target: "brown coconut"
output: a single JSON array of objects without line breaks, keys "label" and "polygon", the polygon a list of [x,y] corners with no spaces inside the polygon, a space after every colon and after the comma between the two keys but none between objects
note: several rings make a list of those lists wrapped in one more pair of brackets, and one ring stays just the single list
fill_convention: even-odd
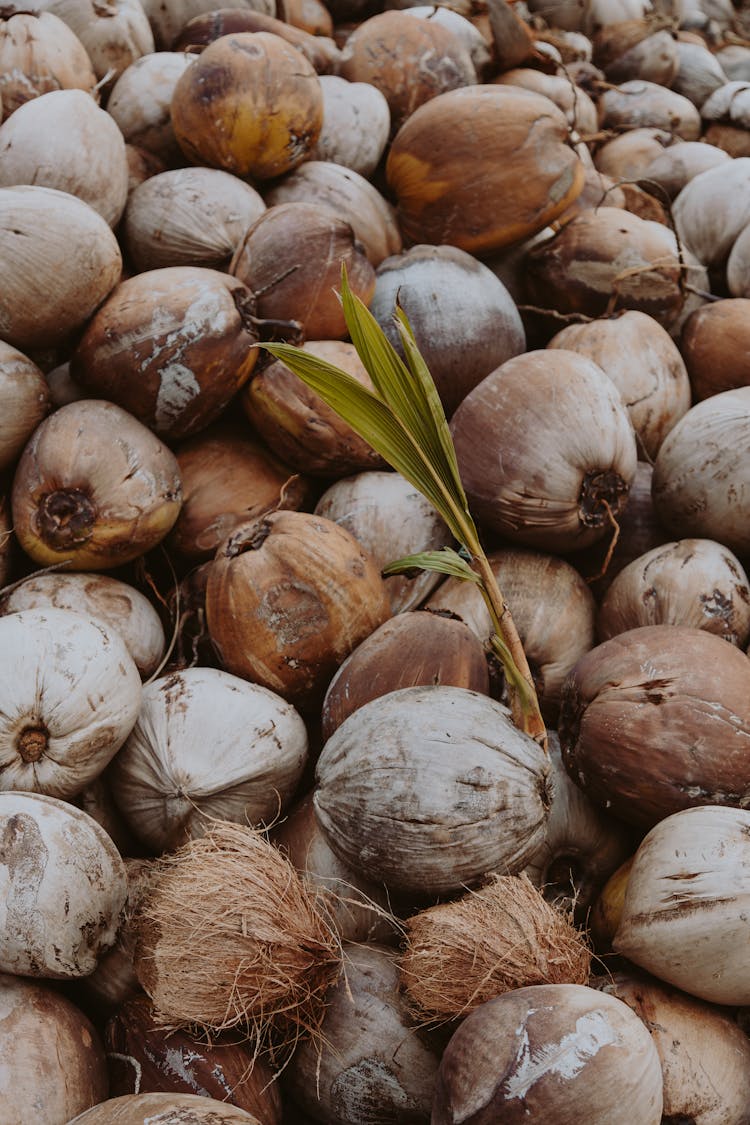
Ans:
[{"label": "brown coconut", "polygon": [[716,635],[692,627],[661,624],[632,629],[600,644],[579,661],[565,685],[559,727],[562,759],[570,775],[596,804],[605,806],[628,823],[648,827],[677,811],[705,804],[743,807],[750,798],[750,662],[745,654]]},{"label": "brown coconut", "polygon": [[172,49],[176,51],[188,50],[197,53],[221,37],[239,32],[266,32],[279,36],[302,53],[319,74],[326,74],[330,72],[338,56],[338,52],[332,40],[325,34],[312,34],[301,28],[295,27],[262,11],[249,8],[232,8],[224,7],[198,14],[186,23],[172,44]]},{"label": "brown coconut", "polygon": [[712,302],[693,312],[686,320],[682,330],[681,348],[695,400],[700,401],[722,392],[750,385],[750,298],[737,297]]},{"label": "brown coconut", "polygon": [[[385,469],[385,463],[378,453],[310,388],[281,361],[277,360],[263,367],[242,392],[240,401],[255,430],[276,456],[295,469],[307,474],[338,478],[363,471]],[[305,351],[342,369],[369,390],[373,389],[372,382],[352,343],[333,340],[310,340],[302,346]]]},{"label": "brown coconut", "polygon": [[163,1025],[200,1028],[219,1031],[241,1026],[257,1048],[273,1034],[290,1043],[317,1030],[323,1017],[325,993],[341,972],[340,941],[334,929],[290,863],[259,831],[215,820],[205,836],[162,858],[136,915],[135,970],[153,1002],[157,1021]]},{"label": "brown coconut", "polygon": [[565,211],[582,190],[585,168],[569,144],[569,126],[564,114],[547,97],[514,87],[483,85],[443,93],[419,108],[402,126],[392,144],[386,164],[387,181],[397,200],[399,220],[405,241],[412,243],[448,243],[475,254],[488,253],[532,236]]},{"label": "brown coconut", "polygon": [[440,94],[476,83],[476,72],[467,49],[456,35],[435,21],[413,19],[406,12],[386,11],[373,16],[357,27],[347,40],[342,52],[338,68],[340,76],[352,82],[367,82],[379,89],[389,104],[393,132],[420,106]]},{"label": "brown coconut", "polygon": [[349,222],[317,203],[291,202],[270,207],[249,229],[237,249],[229,271],[257,295],[258,315],[264,318],[299,322],[306,339],[343,339],[348,333],[343,310],[337,295],[341,282],[342,264],[346,266],[348,280],[353,293],[369,305],[375,288],[375,270]]},{"label": "brown coconut", "polygon": [[405,949],[400,960],[401,983],[417,1016],[429,1024],[458,1020],[488,1000],[510,990],[537,984],[585,984],[588,980],[592,955],[583,935],[561,910],[549,904],[526,876],[495,876],[487,885],[452,902],[440,904],[412,916],[406,923]]}]

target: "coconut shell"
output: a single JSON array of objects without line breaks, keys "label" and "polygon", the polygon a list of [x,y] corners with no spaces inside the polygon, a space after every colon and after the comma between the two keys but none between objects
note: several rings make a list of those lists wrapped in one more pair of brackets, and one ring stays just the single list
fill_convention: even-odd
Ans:
[{"label": "coconut shell", "polygon": [[685,246],[706,266],[722,268],[738,236],[750,220],[750,157],[744,155],[725,166],[721,164],[694,177],[685,187],[674,204],[674,219],[677,231]]},{"label": "coconut shell", "polygon": [[86,399],[60,408],[36,429],[20,460],[14,480],[12,496],[13,524],[19,544],[42,567],[65,560],[73,570],[98,570],[122,565],[151,549],[168,533],[177,518],[181,502],[181,487],[176,457],[148,429],[116,404],[99,400]]},{"label": "coconut shell", "polygon": [[750,639],[750,584],[741,563],[731,552],[714,541],[705,539],[685,539],[653,549],[628,565],[615,578],[603,599],[597,618],[597,631],[600,639],[605,640],[630,629],[645,625],[684,625],[714,633],[744,650]]},{"label": "coconut shell", "polygon": [[318,760],[314,796],[316,814],[332,848],[344,861],[400,894],[432,898],[481,881],[489,871],[518,872],[536,850],[544,833],[548,808],[546,755],[535,742],[515,727],[505,706],[467,689],[443,685],[400,689],[364,705],[348,718],[327,741]]},{"label": "coconut shell", "polygon": [[0,97],[3,115],[7,119],[20,105],[47,92],[64,89],[82,89],[96,99],[96,76],[85,48],[75,34],[63,21],[49,11],[13,11],[12,6],[8,16],[5,11],[0,21]]},{"label": "coconut shell", "polygon": [[286,173],[304,160],[317,140],[322,123],[322,94],[315,69],[296,48],[278,36],[264,32],[243,32],[222,37],[207,47],[177,82],[171,104],[171,117],[175,135],[186,156],[195,164],[204,164],[261,181]]},{"label": "coconut shell", "polygon": [[299,512],[278,511],[238,529],[220,548],[209,572],[206,593],[206,613],[210,637],[224,669],[271,689],[297,706],[307,708],[318,704],[335,670],[356,646],[391,615],[385,587],[374,561],[347,531],[322,517]]},{"label": "coconut shell", "polygon": [[146,997],[137,997],[125,1003],[107,1023],[104,1033],[110,1072],[110,1097],[117,1097],[129,1094],[162,1092],[195,1094],[222,1102],[227,1107],[234,1106],[253,1114],[266,1125],[282,1125],[280,1090],[264,1060],[253,1058],[252,1049],[238,1037],[228,1034],[216,1036],[209,1044],[180,1030],[166,1032],[157,1025],[151,1004]]},{"label": "coconut shell", "polygon": [[660,1125],[662,1108],[662,1078],[658,1054],[644,1025],[623,1001],[577,984],[548,984],[513,990],[482,1005],[464,1020],[444,1051],[436,1085],[431,1125],[451,1125],[458,1120],[466,1125],[518,1125],[526,1120],[553,1121],[558,1125],[575,1125],[583,1120],[607,1121],[609,1125],[626,1125],[636,1119],[641,1125]]},{"label": "coconut shell", "polygon": [[224,1101],[191,1094],[169,1093],[143,1093],[114,1098],[103,1102],[71,1121],[68,1125],[151,1125],[157,1119],[161,1125],[181,1125],[188,1122],[192,1125],[262,1125],[257,1117],[238,1108],[227,1106]]},{"label": "coconut shell", "polygon": [[3,262],[4,282],[0,299],[0,336],[9,345],[24,350],[55,347],[69,342],[71,337],[89,318],[118,282],[122,266],[120,250],[109,225],[87,204],[68,193],[45,187],[19,186],[0,188],[0,258]]},{"label": "coconut shell", "polygon": [[[310,475],[338,478],[368,470],[385,469],[384,460],[344,420],[279,359],[264,366],[242,392],[241,403],[256,432],[277,456],[295,469]],[[352,343],[329,340],[312,340],[303,345],[304,350],[341,368],[368,389],[372,390],[372,382]]]},{"label": "coconut shell", "polygon": [[138,146],[159,158],[166,166],[182,163],[184,158],[175,136],[170,117],[170,106],[175,86],[182,75],[195,59],[195,55],[161,50],[142,57],[128,67],[116,82],[107,102],[107,110],[114,118],[127,142]]},{"label": "coconut shell", "polygon": [[174,40],[172,46],[173,50],[185,50],[200,53],[201,49],[224,36],[241,32],[266,32],[278,35],[302,53],[312,65],[318,74],[330,73],[338,54],[333,41],[327,38],[325,33],[313,33],[276,18],[266,12],[249,8],[218,8],[195,16],[187,22]]},{"label": "coconut shell", "polygon": [[446,614],[413,611],[400,614],[384,624],[363,641],[341,666],[331,681],[323,703],[322,736],[327,740],[340,725],[361,706],[392,691],[414,686],[448,684],[488,695],[490,686],[487,662],[482,645],[466,625]]},{"label": "coconut shell", "polygon": [[583,188],[584,167],[568,143],[568,124],[562,112],[546,97],[513,88],[494,86],[476,86],[441,94],[417,110],[400,129],[392,144],[386,166],[388,185],[396,197],[399,220],[405,240],[410,243],[451,244],[475,254],[488,253],[530,237],[566,210]]},{"label": "coconut shell", "polygon": [[400,991],[395,953],[380,946],[343,946],[346,970],[329,994],[326,1015],[322,1025],[323,1044],[301,1043],[284,1075],[285,1091],[316,1120],[327,1125],[348,1125],[355,1121],[428,1121],[439,1057],[438,1048],[416,1032]]},{"label": "coconut shell", "polygon": [[486,266],[458,247],[421,245],[386,259],[378,267],[371,311],[392,344],[401,352],[400,338],[394,322],[397,302],[407,315],[418,346],[427,364],[449,418],[462,400],[482,379],[503,362],[525,350],[526,338],[520,314],[504,284]]},{"label": "coconut shell", "polygon": [[695,400],[699,401],[728,390],[750,385],[750,299],[739,297],[716,301],[696,310],[687,319],[682,331],[681,347]]},{"label": "coconut shell", "polygon": [[2,974],[0,978],[0,1092],[4,1125],[27,1125],[32,1106],[39,1122],[67,1121],[106,1098],[108,1085],[104,1051],[93,1026],[83,1013],[57,991],[18,977]]},{"label": "coconut shell", "polygon": [[[316,514],[321,515],[349,531],[382,570],[395,560],[424,551],[438,550],[453,543],[451,534],[437,511],[422,493],[397,473],[372,471],[345,478],[334,483],[321,496],[315,508]],[[387,575],[385,583],[393,615],[416,608],[441,580],[439,574],[426,570],[415,573]]]},{"label": "coconut shell", "polygon": [[240,282],[220,272],[197,267],[179,266],[139,274],[119,285],[89,323],[72,359],[71,373],[92,395],[116,402],[154,432],[171,439],[188,436],[216,420],[249,377],[257,359],[258,331],[254,320],[255,302],[252,293]]},{"label": "coconut shell", "polygon": [[121,857],[109,836],[91,817],[68,803],[35,793],[4,792],[0,794],[0,868],[5,888],[2,918],[0,922],[0,971],[21,975],[63,980],[86,976],[93,971],[100,955],[114,943],[127,894],[126,872]]},{"label": "coconut shell", "polygon": [[322,75],[320,81],[323,97],[323,121],[320,134],[311,154],[311,159],[331,161],[349,168],[365,177],[371,176],[381,159],[390,135],[390,111],[386,99],[377,88],[366,82],[350,82],[336,75]]},{"label": "coconut shell", "polygon": [[607,141],[594,154],[594,163],[600,171],[616,180],[625,179],[638,179],[653,160],[662,155],[665,149],[675,142],[673,136],[662,129],[652,128],[635,128],[618,135]]},{"label": "coconut shell", "polygon": [[699,140],[702,129],[700,112],[687,98],[654,82],[638,79],[623,82],[613,89],[603,91],[600,102],[602,125],[605,129],[649,128],[660,129],[689,141]]},{"label": "coconut shell", "polygon": [[147,15],[138,0],[66,0],[49,0],[47,9],[65,22],[80,40],[86,50],[100,85],[108,89],[120,74],[137,59],[155,50],[154,38]]},{"label": "coconut shell", "polygon": [[350,224],[355,238],[361,243],[370,262],[375,268],[388,256],[400,253],[402,246],[401,236],[392,208],[368,180],[353,170],[327,160],[308,160],[265,194],[269,206],[290,202],[304,202],[322,205]]},{"label": "coconut shell", "polygon": [[678,810],[704,804],[738,806],[747,801],[750,790],[750,663],[744,653],[712,634],[685,626],[652,625],[633,629],[602,643],[580,660],[565,686],[559,726],[561,749],[567,771],[595,803],[607,807],[628,823],[648,827]]},{"label": "coconut shell", "polygon": [[310,483],[273,456],[263,444],[232,430],[215,428],[181,444],[176,454],[183,485],[183,506],[168,541],[185,558],[196,562],[211,559],[222,541],[240,524],[271,510],[286,508],[297,510],[305,506],[310,494]]},{"label": "coconut shell", "polygon": [[306,339],[328,340],[344,338],[348,333],[342,307],[337,295],[341,282],[342,265],[346,266],[348,280],[353,293],[369,306],[375,286],[375,271],[349,222],[317,203],[293,202],[278,204],[268,209],[249,229],[240,243],[230,266],[230,273],[256,294],[258,315],[263,318],[298,322]]},{"label": "coconut shell", "polygon": [[691,388],[684,362],[673,340],[654,318],[633,309],[617,316],[588,323],[570,325],[554,336],[547,347],[576,351],[594,361],[614,383],[620,393],[639,441],[639,455],[654,459],[665,436],[691,406]]},{"label": "coconut shell", "polygon": [[476,72],[467,49],[452,32],[434,21],[416,20],[399,11],[386,11],[373,16],[359,25],[349,37],[342,51],[338,67],[338,74],[350,82],[367,82],[379,89],[388,103],[394,133],[417,108],[438,95],[476,83]]},{"label": "coconut shell", "polygon": [[34,430],[50,409],[50,392],[44,376],[37,366],[22,353],[10,345],[0,341],[0,469],[4,470],[13,465]]},{"label": "coconut shell", "polygon": [[660,450],[655,464],[652,491],[658,517],[667,528],[679,535],[715,539],[742,557],[750,552],[750,529],[746,518],[747,466],[748,417],[750,410],[750,387],[744,386],[737,389],[723,392],[693,406],[667,437]]},{"label": "coconut shell", "polygon": [[659,1055],[664,1082],[664,1112],[666,1120],[691,1119],[701,1125],[723,1125],[730,1121],[742,1121],[750,1101],[750,1042],[728,1013],[666,986],[643,974],[625,971],[595,980],[595,986],[625,1002],[638,1016],[649,1030]]},{"label": "coconut shell", "polygon": [[[614,516],[624,507],[637,462],[635,438],[626,410],[616,389],[595,363],[575,353],[562,350],[532,351],[507,361],[484,379],[464,400],[450,422],[459,468],[471,508],[483,526],[521,544],[547,551],[564,551],[586,546],[605,536]],[[582,413],[588,426],[580,428]]]}]

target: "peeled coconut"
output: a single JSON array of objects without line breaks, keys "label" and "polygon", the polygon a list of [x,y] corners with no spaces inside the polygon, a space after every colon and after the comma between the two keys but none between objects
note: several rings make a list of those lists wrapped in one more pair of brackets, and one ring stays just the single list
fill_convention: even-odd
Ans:
[{"label": "peeled coconut", "polygon": [[62,608],[28,609],[0,618],[0,681],[4,698],[0,707],[0,789],[36,792],[65,799],[72,797],[103,771],[130,733],[141,706],[141,679],[121,637],[113,629]]},{"label": "peeled coconut", "polygon": [[390,110],[384,95],[374,86],[367,82],[351,82],[338,75],[322,75],[319,80],[323,98],[323,119],[320,134],[311,152],[311,159],[333,161],[367,177],[374,172],[384,152],[390,133]]}]

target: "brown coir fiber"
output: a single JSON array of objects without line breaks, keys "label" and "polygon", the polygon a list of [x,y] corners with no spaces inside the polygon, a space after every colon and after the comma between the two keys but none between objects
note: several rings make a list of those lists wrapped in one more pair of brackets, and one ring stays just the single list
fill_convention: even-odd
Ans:
[{"label": "brown coir fiber", "polygon": [[543,983],[586,983],[589,978],[591,954],[584,937],[560,910],[550,905],[526,876],[495,876],[489,884],[452,902],[431,907],[410,918],[406,924],[406,947],[400,961],[401,982],[414,1013],[427,1024],[449,1022],[464,1016],[489,999],[516,988]]},{"label": "brown coir fiber", "polygon": [[288,860],[259,831],[233,823],[213,821],[205,835],[162,858],[134,920],[136,936],[135,969],[140,982],[153,1001],[157,1017],[164,1026],[218,1031],[236,1027],[244,1029],[259,1050],[274,1043],[290,1045],[306,1034],[316,1035],[323,1017],[326,993],[341,971],[341,950],[338,936]]}]

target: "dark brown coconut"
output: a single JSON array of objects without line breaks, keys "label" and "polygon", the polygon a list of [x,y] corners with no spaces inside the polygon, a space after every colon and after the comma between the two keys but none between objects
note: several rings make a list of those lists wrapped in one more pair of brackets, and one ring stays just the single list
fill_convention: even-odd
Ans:
[{"label": "dark brown coconut", "polygon": [[[281,361],[277,360],[265,366],[241,393],[242,405],[255,430],[277,456],[295,469],[305,473],[338,478],[369,469],[381,469],[386,466],[381,457],[328,405]],[[333,340],[312,340],[303,345],[304,350],[341,368],[371,391],[372,383],[352,344]]]},{"label": "dark brown coconut", "polygon": [[228,428],[211,430],[179,446],[176,454],[183,485],[183,506],[168,540],[180,554],[193,561],[205,561],[212,558],[221,542],[238,526],[268,511],[284,508],[296,510],[304,506],[310,495],[309,483],[277,459],[259,442]]},{"label": "dark brown coconut", "polygon": [[318,74],[327,74],[332,70],[337,54],[333,42],[310,33],[265,13],[247,8],[219,8],[195,16],[187,22],[172,44],[172,50],[199,53],[202,49],[221,37],[239,32],[266,32],[280,36],[304,55]]},{"label": "dark brown coconut", "polygon": [[557,552],[584,547],[605,536],[624,507],[637,462],[634,432],[618,392],[597,365],[580,355],[564,350],[532,351],[509,360],[485,378],[464,400],[450,421],[459,467],[472,510],[485,527],[530,547]]},{"label": "dark brown coconut", "polygon": [[35,1118],[39,1122],[65,1122],[107,1097],[107,1068],[103,1049],[94,1028],[86,1016],[57,991],[17,976],[0,974],[0,1093],[3,1125],[25,1125]]},{"label": "dark brown coconut", "polygon": [[265,318],[299,322],[307,339],[338,339],[348,335],[342,307],[337,296],[341,281],[341,267],[345,264],[350,288],[369,306],[375,286],[374,269],[348,222],[331,213],[330,209],[315,203],[294,202],[279,204],[270,208],[249,228],[230,265],[230,272],[257,295],[258,315]]},{"label": "dark brown coconut", "polygon": [[206,593],[206,613],[210,636],[225,670],[268,687],[299,707],[318,704],[335,670],[356,646],[391,615],[384,583],[372,559],[347,531],[325,518],[299,512],[280,511],[238,528],[220,548],[209,572]]},{"label": "dark brown coconut", "polygon": [[686,320],[682,330],[681,347],[696,402],[722,392],[750,385],[750,299],[737,297],[712,302],[693,312]]},{"label": "dark brown coconut", "polygon": [[111,1097],[137,1093],[167,1092],[198,1094],[253,1113],[265,1125],[282,1125],[280,1090],[267,1064],[261,1059],[254,1058],[252,1048],[240,1037],[225,1033],[207,1042],[180,1030],[168,1032],[159,1027],[149,1000],[146,996],[127,1001],[106,1024],[104,1039],[108,1055]]},{"label": "dark brown coconut", "polygon": [[608,808],[628,823],[647,828],[677,811],[699,805],[744,806],[750,797],[750,663],[744,653],[714,634],[683,626],[655,625],[629,630],[599,645],[579,661],[565,686],[559,726],[562,757],[568,772],[594,802]]},{"label": "dark brown coconut", "polygon": [[160,435],[172,439],[188,436],[216,419],[250,375],[257,358],[258,331],[254,318],[257,302],[243,283],[218,271],[185,265],[144,272],[120,284],[90,322],[74,355],[71,367],[72,376],[93,394],[114,401]]},{"label": "dark brown coconut", "polygon": [[476,83],[476,72],[467,49],[453,33],[435,21],[414,19],[402,11],[385,11],[361,23],[348,38],[342,52],[338,68],[340,76],[351,82],[368,82],[382,92],[389,104],[393,133],[420,106],[438,95]]},{"label": "dark brown coconut", "polygon": [[341,666],[330,683],[323,703],[322,734],[326,740],[349,715],[369,701],[401,688],[432,684],[447,684],[489,694],[489,673],[482,643],[460,620],[438,613],[412,611],[400,614],[387,621],[360,644]]}]

